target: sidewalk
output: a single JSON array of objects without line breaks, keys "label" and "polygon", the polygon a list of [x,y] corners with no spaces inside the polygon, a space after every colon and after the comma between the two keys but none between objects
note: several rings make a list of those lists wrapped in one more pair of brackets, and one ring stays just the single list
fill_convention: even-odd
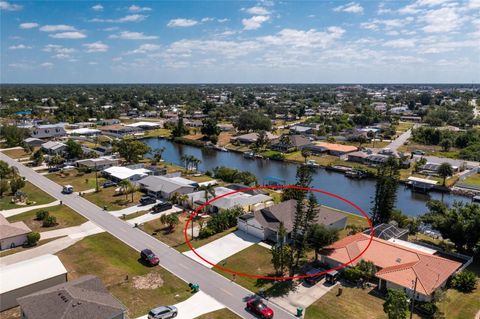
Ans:
[{"label": "sidewalk", "polygon": [[6,218],[20,214],[26,212],[37,209],[55,206],[60,204],[60,201],[57,200],[50,203],[45,204],[41,205],[29,206],[22,207],[8,210],[4,210],[0,211],[1,214]]},{"label": "sidewalk", "polygon": [[50,231],[40,232],[41,240],[49,239],[58,237],[69,236],[73,238],[77,238],[95,234],[105,231],[99,227],[92,222],[88,221],[81,225],[72,227],[64,228]]}]

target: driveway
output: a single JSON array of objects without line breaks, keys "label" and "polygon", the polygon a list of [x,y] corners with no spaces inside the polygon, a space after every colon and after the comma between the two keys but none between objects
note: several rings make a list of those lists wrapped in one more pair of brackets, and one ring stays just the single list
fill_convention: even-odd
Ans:
[{"label": "driveway", "polygon": [[6,218],[20,214],[26,212],[37,209],[50,207],[55,206],[60,204],[60,201],[57,200],[50,203],[44,204],[43,205],[27,206],[23,207],[0,211],[1,214]]},{"label": "driveway", "polygon": [[132,214],[141,211],[147,211],[149,210],[159,202],[158,200],[156,203],[147,205],[141,205],[139,204],[134,206],[128,207],[124,209],[115,211],[110,211],[109,213],[116,217],[121,217],[125,214],[126,215]]},{"label": "driveway", "polygon": [[295,314],[297,307],[301,307],[305,309],[316,301],[332,289],[337,286],[338,283],[333,285],[327,284],[325,283],[325,279],[323,279],[313,286],[305,285],[303,282],[298,285],[296,291],[290,292],[287,296],[277,297],[273,297],[269,299],[271,301],[275,303],[285,309]]},{"label": "driveway", "polygon": [[[244,232],[240,230],[234,232],[196,249],[196,252],[204,258],[215,264],[251,246],[260,242],[260,239]],[[212,268],[213,266],[205,262],[196,255],[195,255],[193,251],[184,252],[184,254],[189,257],[208,268]]]},{"label": "driveway", "polygon": [[182,211],[184,209],[175,206],[170,209],[159,213],[153,213],[151,212],[129,220],[127,222],[132,225],[136,223],[138,224],[142,224],[148,222],[152,220],[159,219],[161,215],[166,215],[174,213],[178,213]]},{"label": "driveway", "polygon": [[[200,291],[188,299],[180,303],[174,305],[178,310],[178,315],[175,319],[192,319],[207,313],[212,312],[226,307],[220,303],[213,298],[201,291]],[[136,319],[147,319],[147,315],[143,316]]]}]

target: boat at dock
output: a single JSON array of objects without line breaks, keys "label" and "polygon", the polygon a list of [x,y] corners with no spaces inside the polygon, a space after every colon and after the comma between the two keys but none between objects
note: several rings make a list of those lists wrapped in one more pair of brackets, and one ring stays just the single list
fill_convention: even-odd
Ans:
[{"label": "boat at dock", "polygon": [[243,155],[244,158],[249,159],[254,159],[255,157],[255,153],[251,152],[244,152]]},{"label": "boat at dock", "polygon": [[316,160],[308,160],[305,165],[309,167],[316,168],[320,167],[320,164],[317,163]]},{"label": "boat at dock", "polygon": [[350,169],[352,170],[345,171],[345,176],[351,178],[355,178],[360,179],[368,177],[368,173],[366,171],[357,169]]}]

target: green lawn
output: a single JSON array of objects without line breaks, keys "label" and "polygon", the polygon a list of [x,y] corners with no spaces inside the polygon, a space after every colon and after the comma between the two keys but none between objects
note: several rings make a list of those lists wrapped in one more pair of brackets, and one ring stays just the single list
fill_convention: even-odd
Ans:
[{"label": "green lawn", "polygon": [[402,133],[406,131],[414,126],[414,123],[410,122],[399,122],[399,123],[396,127],[397,132]]},{"label": "green lawn", "polygon": [[[221,266],[238,272],[266,276],[275,276],[275,271],[271,263],[271,256],[270,251],[266,248],[255,244],[230,257],[218,263]],[[248,277],[236,276],[236,282],[240,285],[253,292],[257,292],[260,290],[268,291],[273,285],[275,281],[258,279]],[[215,267],[211,269],[232,280],[232,274]]]},{"label": "green lawn", "polygon": [[385,319],[386,315],[383,311],[383,299],[371,294],[369,294],[367,290],[363,290],[359,288],[353,288],[343,287],[343,293],[337,297],[338,288],[334,288],[306,309],[305,316],[306,319],[316,319],[320,318],[325,319],[343,319],[358,318],[381,319]]},{"label": "green lawn", "polygon": [[101,188],[99,192],[89,193],[84,195],[84,198],[88,200],[102,208],[106,206],[109,211],[115,210],[119,210],[125,208],[139,204],[139,200],[144,194],[138,191],[134,192],[133,201],[130,193],[127,198],[123,195],[119,195],[115,194],[115,187],[110,187],[108,188]]},{"label": "green lawn", "polygon": [[[74,187],[74,191],[84,191],[90,189],[94,189],[96,186],[95,172],[87,173],[82,173],[75,169],[62,172],[55,173],[44,175],[48,178],[57,183],[61,185],[71,185]],[[98,173],[98,185],[100,188],[105,179],[100,176],[102,174]]]},{"label": "green lawn", "polygon": [[[351,214],[345,212],[339,211],[342,213],[346,215],[347,215],[347,225],[353,225],[360,226],[366,228],[370,227],[369,226],[368,222],[365,218],[365,217],[359,215]],[[339,231],[339,239],[343,238],[347,236],[348,236],[349,229],[344,229]]]},{"label": "green lawn", "polygon": [[[107,233],[103,233],[87,237],[57,254],[66,267],[69,273],[69,280],[88,274],[96,275],[101,279],[111,293],[123,303],[128,309],[129,318],[135,318],[146,313],[155,306],[176,304],[188,298],[191,294],[187,284],[169,272],[159,266],[151,268],[143,265],[139,262],[139,254],[131,248]],[[145,285],[153,285],[148,287]]]},{"label": "green lawn", "polygon": [[3,151],[2,152],[6,155],[14,159],[24,158],[28,157],[28,159],[31,155],[31,153],[28,153],[22,148],[18,149],[15,149]]},{"label": "green lawn", "polygon": [[[59,206],[47,207],[49,208],[38,209],[27,212],[7,218],[9,222],[23,221],[30,228],[34,231],[39,232],[52,230],[62,228],[70,227],[80,225],[88,220],[74,211],[67,206],[63,205],[57,205]],[[57,221],[57,225],[52,227],[42,227],[42,222],[37,220],[36,219],[36,213],[42,210],[47,210],[51,215],[56,217]]]},{"label": "green lawn", "polygon": [[[40,205],[52,202],[54,201],[54,198],[44,192],[29,182],[27,181],[24,188],[20,189],[27,194],[27,199],[31,204],[29,205]],[[11,202],[13,195],[9,193],[0,198],[0,210],[5,210],[22,207],[26,207],[23,205],[17,205]]]},{"label": "green lawn", "polygon": [[145,131],[145,135],[143,136],[150,137],[169,137],[171,134],[171,130],[162,128],[158,129],[150,130]]},{"label": "green lawn", "polygon": [[478,173],[473,175],[472,175],[466,178],[465,180],[461,181],[461,183],[469,185],[478,186],[480,186],[480,174]]},{"label": "green lawn", "polygon": [[239,316],[227,309],[223,309],[205,314],[195,318],[196,319],[234,319],[241,318]]}]

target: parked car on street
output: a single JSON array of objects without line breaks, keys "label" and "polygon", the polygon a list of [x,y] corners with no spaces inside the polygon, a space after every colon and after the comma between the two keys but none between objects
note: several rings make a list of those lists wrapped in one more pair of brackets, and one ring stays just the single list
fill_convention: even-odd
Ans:
[{"label": "parked car on street", "polygon": [[272,309],[265,305],[261,299],[259,298],[253,298],[247,301],[247,303],[246,308],[260,318],[265,319],[272,319],[274,314]]},{"label": "parked car on street", "polygon": [[156,203],[156,199],[152,197],[148,196],[143,196],[142,198],[141,196],[140,203],[142,205],[147,205]]},{"label": "parked car on street", "polygon": [[163,202],[163,203],[156,204],[156,205],[151,208],[153,209],[151,209],[153,213],[159,213],[170,209],[174,206],[172,204],[167,202]]},{"label": "parked car on street", "polygon": [[143,249],[140,254],[141,260],[147,264],[151,266],[154,266],[159,264],[159,258],[149,249]]},{"label": "parked car on street", "polygon": [[102,186],[104,188],[113,187],[117,185],[118,184],[112,181],[107,181],[103,183]]},{"label": "parked car on street", "polygon": [[65,194],[72,194],[74,190],[73,186],[69,185],[65,185],[64,187],[63,185],[62,193]]},{"label": "parked car on street", "polygon": [[148,319],[161,319],[174,318],[177,316],[178,312],[177,308],[174,306],[160,306],[149,311],[148,315]]}]

